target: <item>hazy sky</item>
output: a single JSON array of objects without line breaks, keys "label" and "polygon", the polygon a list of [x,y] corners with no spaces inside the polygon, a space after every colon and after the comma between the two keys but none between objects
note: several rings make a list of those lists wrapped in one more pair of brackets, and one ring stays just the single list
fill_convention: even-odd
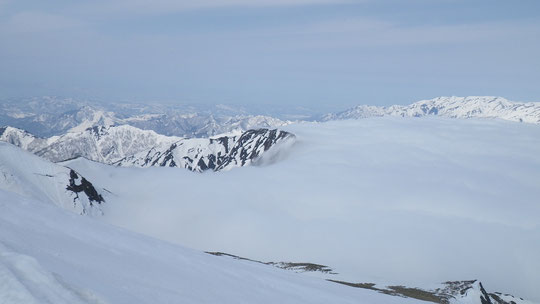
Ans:
[{"label": "hazy sky", "polygon": [[519,101],[540,101],[540,1],[456,0],[202,0],[152,0],[40,1],[0,0],[0,98],[48,95],[116,101],[174,101],[194,103],[257,103],[340,108],[357,104],[402,104],[443,95],[496,95]]}]

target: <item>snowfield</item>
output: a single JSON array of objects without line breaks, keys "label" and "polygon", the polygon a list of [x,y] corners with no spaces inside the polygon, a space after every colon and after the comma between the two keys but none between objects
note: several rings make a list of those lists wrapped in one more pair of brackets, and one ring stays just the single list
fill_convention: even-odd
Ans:
[{"label": "snowfield", "polygon": [[[506,292],[540,302],[540,199],[540,129],[537,125],[495,120],[460,120],[436,117],[414,118],[383,117],[320,123],[305,123],[289,125],[283,129],[296,135],[295,143],[257,161],[259,165],[224,172],[196,174],[190,171],[167,168],[119,168],[79,159],[63,163],[112,192],[112,197],[103,207],[103,220],[145,234],[200,250],[220,251],[264,261],[311,262],[330,266],[337,274],[329,278],[354,282],[387,282],[417,286],[451,280],[479,279],[491,290]],[[138,263],[137,257],[153,251],[153,245],[135,251],[136,258],[128,258],[124,250],[131,250],[131,241],[121,241],[112,235],[120,232],[102,224],[103,234],[110,243],[102,244],[97,235],[87,236],[81,228],[82,237],[121,255],[112,263]],[[172,266],[163,264],[155,270],[149,265],[148,276],[171,268],[181,272],[191,263],[181,255],[168,256],[165,260],[173,259]],[[96,267],[103,267],[106,274],[94,280],[112,280],[123,287],[123,280],[112,270],[89,257],[88,264],[77,266],[90,271]],[[224,275],[216,278],[211,288],[201,289],[200,302],[218,300],[206,291],[224,284],[236,284]],[[246,283],[277,287],[282,283],[264,283],[231,270],[229,274]],[[243,290],[233,302],[260,302],[256,292],[245,294]],[[182,292],[167,284],[155,296]],[[230,286],[225,286],[223,299],[234,298]],[[196,279],[187,279],[181,284],[193,284],[201,288]],[[88,282],[69,278],[81,286],[93,286]],[[288,288],[305,296],[309,294],[287,284]],[[70,236],[80,233],[76,228],[65,230]],[[313,288],[326,293],[326,283]],[[146,281],[146,271],[135,274]],[[300,300],[311,302],[316,298],[296,298]],[[71,221],[89,221],[73,216]],[[317,296],[323,302],[338,302]],[[127,288],[137,294],[143,290]],[[160,279],[156,286],[170,280]],[[80,261],[81,255],[71,257]]]},{"label": "snowfield", "polygon": [[148,303],[359,303],[419,303],[418,300],[391,297],[371,291],[349,287],[260,264],[217,257],[140,235],[63,210],[54,205],[23,197],[0,189],[0,294],[0,303],[19,304],[35,303],[44,304],[113,303],[117,304]]}]

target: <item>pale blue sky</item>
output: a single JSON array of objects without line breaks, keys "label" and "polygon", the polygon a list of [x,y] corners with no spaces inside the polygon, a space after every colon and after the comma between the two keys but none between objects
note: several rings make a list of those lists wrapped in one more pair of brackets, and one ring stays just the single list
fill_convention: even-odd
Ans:
[{"label": "pale blue sky", "polygon": [[0,0],[0,98],[51,95],[112,101],[176,101],[184,103],[224,103],[298,105],[324,109],[339,109],[358,104],[402,104],[443,95],[496,95],[519,101],[540,101],[540,0],[479,1],[471,0],[258,0],[203,0],[193,1],[153,0],[41,1]]}]

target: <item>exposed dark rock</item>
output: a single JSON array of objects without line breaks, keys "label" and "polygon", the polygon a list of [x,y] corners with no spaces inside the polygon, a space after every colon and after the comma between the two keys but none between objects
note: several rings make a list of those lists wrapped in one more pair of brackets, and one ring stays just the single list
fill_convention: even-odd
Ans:
[{"label": "exposed dark rock", "polygon": [[[78,195],[80,192],[84,192],[90,202],[90,205],[92,205],[92,202],[96,202],[100,204],[105,201],[100,193],[99,194],[92,184],[83,177],[78,175],[75,171],[71,169],[70,174],[69,184],[66,189],[75,193],[76,197],[74,200],[78,199]],[[80,184],[77,184],[77,181],[80,177]]]},{"label": "exposed dark rock", "polygon": [[246,258],[226,253],[220,252],[206,252],[206,253],[217,256],[226,256],[231,257],[235,259],[244,260],[253,262],[272,266],[277,267],[283,269],[290,270],[298,272],[319,272],[333,274],[332,269],[327,266],[313,263],[309,263],[301,262],[302,263],[294,262],[264,262],[256,260]]},{"label": "exposed dark rock", "polygon": [[[263,129],[245,131],[239,136],[212,138],[203,144],[199,143],[195,144],[190,143],[190,139],[184,139],[172,144],[165,150],[161,152],[153,149],[146,153],[144,159],[138,159],[132,156],[124,158],[114,163],[120,166],[126,164],[136,164],[144,167],[153,166],[183,167],[191,171],[200,172],[209,170],[214,171],[219,171],[233,167],[245,166],[255,160],[272,147],[281,141],[290,138],[294,138],[293,134],[284,131]],[[184,148],[183,152],[177,152]]]}]

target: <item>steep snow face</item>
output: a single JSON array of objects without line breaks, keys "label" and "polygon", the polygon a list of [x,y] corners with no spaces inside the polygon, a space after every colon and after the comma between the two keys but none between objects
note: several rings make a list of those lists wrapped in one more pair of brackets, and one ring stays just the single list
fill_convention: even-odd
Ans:
[{"label": "steep snow face", "polygon": [[294,135],[285,131],[262,129],[256,130],[249,130],[237,136],[227,136],[205,139],[187,139],[176,142],[165,150],[153,149],[146,153],[142,153],[125,158],[113,164],[123,166],[134,166],[145,167],[154,166],[179,167],[198,172],[202,172],[207,170],[220,171],[249,165],[254,162],[258,161],[263,154],[271,148],[276,149],[280,149],[277,146],[294,141]]},{"label": "steep snow face", "polygon": [[262,261],[285,261],[308,262],[331,266],[337,274],[333,279],[351,282],[376,282],[392,280],[394,285],[419,286],[423,284],[451,280],[478,279],[491,290],[506,292],[538,301],[540,297],[536,287],[540,285],[540,212],[540,128],[536,125],[497,120],[475,119],[460,120],[438,117],[410,118],[383,117],[366,119],[290,125],[285,130],[296,135],[296,143],[288,149],[278,149],[286,155],[278,162],[264,168],[253,166],[211,174],[193,174],[189,171],[155,167],[145,169],[108,166],[78,158],[65,163],[92,180],[98,180],[116,195],[114,204],[106,204],[104,220],[147,234],[202,250],[225,252]]},{"label": "steep snow face", "polygon": [[105,201],[102,189],[96,189],[92,183],[72,169],[54,164],[47,161],[10,144],[0,142],[0,189],[11,191],[29,197],[52,203],[79,214],[92,214],[90,215],[103,214],[100,205]]},{"label": "steep snow face", "polygon": [[272,148],[276,149],[282,143],[294,141],[294,135],[284,131],[263,129],[251,130],[235,135],[210,138],[197,138],[185,139],[160,135],[152,131],[144,130],[125,125],[109,127],[96,127],[77,133],[71,133],[46,139],[39,138],[19,129],[9,127],[4,130],[0,129],[0,139],[16,145],[54,162],[64,161],[72,158],[81,157],[108,164],[113,164],[121,166],[138,166],[143,167],[156,166],[179,167],[198,172],[209,170],[218,171],[249,165],[259,160],[265,152]]},{"label": "steep snow face", "polygon": [[123,230],[96,220],[71,214],[54,206],[20,196],[0,189],[0,272],[0,303],[49,303],[53,304],[108,303],[122,304],[143,303],[297,303],[362,303],[385,304],[417,304],[424,303],[417,300],[389,296],[368,290],[361,290],[265,265],[220,258]]},{"label": "steep snow face", "polygon": [[495,118],[519,122],[535,123],[536,124],[540,123],[540,103],[526,103],[512,102],[500,97],[478,96],[472,96],[470,97],[439,97],[434,99],[419,101],[408,106],[402,106],[396,105],[388,107],[382,107],[361,105],[343,112],[332,114],[328,114],[323,117],[323,121],[342,119],[357,119],[371,117],[389,116],[410,117],[418,117],[434,115],[452,118]]}]

